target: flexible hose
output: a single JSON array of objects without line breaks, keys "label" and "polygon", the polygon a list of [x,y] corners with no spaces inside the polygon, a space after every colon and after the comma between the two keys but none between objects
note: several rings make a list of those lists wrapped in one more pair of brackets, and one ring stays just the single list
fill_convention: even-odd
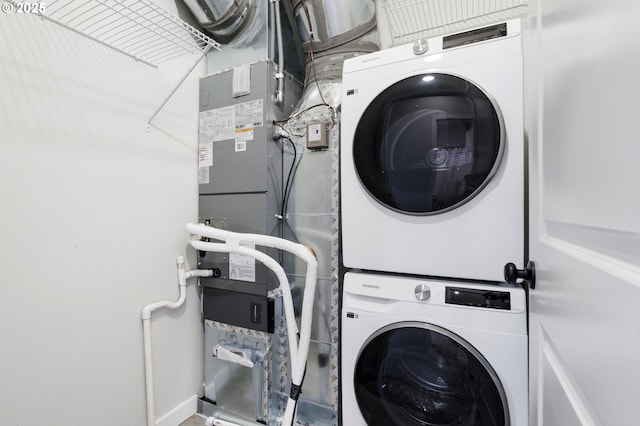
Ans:
[{"label": "flexible hose", "polygon": [[[191,234],[190,243],[193,247],[199,250],[221,252],[233,252],[250,256],[261,262],[275,273],[278,278],[283,297],[291,357],[291,376],[292,388],[284,415],[283,425],[291,425],[295,416],[295,410],[300,389],[305,372],[311,335],[311,330],[315,289],[317,281],[317,259],[310,249],[304,245],[280,238],[258,234],[239,233],[227,231],[204,225],[188,223],[185,228]],[[306,262],[305,287],[302,307],[299,343],[297,343],[297,328],[289,284],[282,266],[269,256],[257,250],[242,246],[242,244],[254,244],[286,251],[299,257]],[[199,236],[203,236],[218,240],[225,241],[225,244],[204,242],[199,240]]]},{"label": "flexible hose", "polygon": [[283,295],[283,299],[285,314],[285,318],[287,322],[287,327],[290,351],[292,359],[297,359],[297,348],[296,344],[298,332],[289,284],[284,269],[271,257],[257,250],[243,246],[231,247],[226,244],[199,241],[197,236],[192,236],[189,243],[196,249],[202,251],[225,253],[236,253],[252,257],[259,261],[274,272],[279,281]]}]

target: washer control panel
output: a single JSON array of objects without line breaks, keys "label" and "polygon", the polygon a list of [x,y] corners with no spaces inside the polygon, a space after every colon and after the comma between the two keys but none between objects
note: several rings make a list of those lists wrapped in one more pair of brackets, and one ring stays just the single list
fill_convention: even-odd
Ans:
[{"label": "washer control panel", "polygon": [[[502,284],[472,283],[421,278],[404,277],[356,272],[348,272],[344,274],[343,289],[343,308],[354,309],[372,309],[380,314],[387,313],[400,306],[405,306],[399,310],[406,315],[412,308],[419,309],[420,315],[424,315],[426,307],[442,306],[489,310],[506,314],[526,314],[526,294],[521,286]],[[361,306],[361,301],[368,301],[365,305]],[[451,312],[451,309],[445,309],[444,311]],[[431,310],[428,312],[441,312]]]}]

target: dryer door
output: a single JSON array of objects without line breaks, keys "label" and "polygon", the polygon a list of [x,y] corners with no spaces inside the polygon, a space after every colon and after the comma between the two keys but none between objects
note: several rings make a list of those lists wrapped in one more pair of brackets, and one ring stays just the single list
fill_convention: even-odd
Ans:
[{"label": "dryer door", "polygon": [[423,323],[411,322],[390,325],[381,330],[369,339],[361,352],[357,362],[354,380],[355,395],[363,417],[369,426],[401,425],[406,426],[442,426],[446,425],[505,426],[510,424],[505,392],[494,370],[479,352],[459,336],[443,328]]},{"label": "dryer door", "polygon": [[457,76],[440,73],[430,73],[407,78],[389,87],[373,100],[361,117],[355,132],[353,144],[353,156],[356,170],[362,183],[371,196],[389,208],[406,214],[427,215],[443,213],[456,208],[470,200],[482,190],[497,170],[504,147],[504,129],[501,115],[497,107],[487,94],[471,82]]}]

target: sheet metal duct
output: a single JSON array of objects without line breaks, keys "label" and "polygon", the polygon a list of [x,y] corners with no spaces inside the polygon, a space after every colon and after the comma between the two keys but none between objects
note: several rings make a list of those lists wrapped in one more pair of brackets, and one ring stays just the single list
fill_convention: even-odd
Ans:
[{"label": "sheet metal duct", "polygon": [[210,33],[221,43],[225,44],[228,43],[242,31],[252,24],[257,9],[256,4],[256,0],[183,0],[201,26]]},{"label": "sheet metal duct", "polygon": [[[284,69],[276,72],[286,72],[302,83],[304,76],[304,54],[293,14],[292,7],[289,0],[274,1],[270,0],[175,0],[183,17],[206,32],[223,45],[221,51],[211,52],[207,55],[207,76],[242,65],[265,61],[270,61],[278,65],[282,64]],[[281,26],[284,62],[280,57],[276,11],[276,7],[279,11]]]},{"label": "sheet metal duct", "polygon": [[306,49],[310,47],[317,53],[325,51],[358,39],[367,33],[376,28],[375,7],[373,0],[344,1],[340,0],[293,0],[292,3],[301,38]]},{"label": "sheet metal duct", "polygon": [[291,0],[295,19],[303,46],[308,55],[315,62],[314,69],[310,69],[310,60],[308,60],[306,69],[307,83],[311,80],[332,80],[341,78],[342,68],[342,63],[346,58],[379,50],[375,9],[375,4],[373,0],[351,0],[347,2],[340,0]]},{"label": "sheet metal duct", "polygon": [[332,123],[335,119],[335,111],[341,103],[340,91],[343,63],[345,59],[379,50],[375,4],[373,0],[351,0],[347,2],[340,0],[291,0],[292,7],[298,30],[307,58],[305,66],[305,89],[293,115],[294,119],[283,126],[295,134],[299,134],[299,125],[305,126],[308,121],[325,121],[324,117],[311,109],[315,105],[326,104],[331,107]]}]

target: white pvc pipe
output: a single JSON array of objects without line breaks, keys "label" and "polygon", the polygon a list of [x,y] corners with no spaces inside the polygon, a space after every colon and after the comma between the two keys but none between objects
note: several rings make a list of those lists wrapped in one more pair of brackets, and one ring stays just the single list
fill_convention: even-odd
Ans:
[{"label": "white pvc pipe", "polygon": [[236,242],[239,244],[254,244],[284,250],[301,258],[310,266],[317,267],[316,257],[307,246],[284,239],[267,235],[247,233],[240,233],[228,231],[201,224],[186,223],[186,229],[191,234],[205,236],[218,240],[225,241],[232,246]]},{"label": "white pvc pipe", "polygon": [[146,400],[146,406],[147,426],[155,426],[155,409],[154,405],[153,382],[152,357],[151,354],[151,340],[150,319],[143,319],[143,329],[144,351],[145,378]]},{"label": "white pvc pipe", "polygon": [[[234,252],[251,256],[260,261],[275,273],[279,280],[282,293],[288,332],[292,368],[291,375],[292,385],[300,386],[304,377],[310,341],[313,310],[313,305],[317,276],[317,261],[314,255],[308,247],[291,241],[275,237],[257,234],[238,233],[227,231],[204,225],[188,223],[185,229],[194,236],[190,240],[191,245],[198,250],[224,252]],[[296,345],[297,339],[295,316],[289,284],[281,265],[262,252],[247,247],[239,246],[243,243],[254,244],[284,250],[303,259],[307,265],[301,319],[300,341]],[[292,424],[297,402],[290,397],[285,412],[283,425],[288,426]],[[224,244],[203,242],[196,236],[204,236],[225,242]]]},{"label": "white pvc pipe", "polygon": [[241,425],[223,420],[219,419],[214,419],[213,423],[211,424],[214,426],[241,426]]},{"label": "white pvc pipe", "polygon": [[206,419],[205,424],[207,426],[242,426],[241,424],[220,419],[221,418],[210,417]]},{"label": "white pvc pipe", "polygon": [[195,277],[212,277],[213,275],[213,270],[209,269],[210,270],[197,270],[187,271],[185,275],[186,275],[186,279],[192,278]]},{"label": "white pvc pipe", "polygon": [[186,301],[186,279],[193,277],[208,277],[213,275],[213,271],[209,270],[198,270],[185,272],[184,265],[184,258],[178,255],[177,259],[179,294],[178,300],[174,302],[168,301],[162,301],[153,303],[145,306],[142,311],[143,328],[144,354],[145,377],[146,399],[147,426],[155,426],[155,417],[153,379],[151,333],[150,323],[151,313],[160,308],[175,309],[179,308]]},{"label": "white pvc pipe", "polygon": [[206,418],[205,423],[206,426],[263,426],[260,422],[254,421],[248,419],[226,411],[223,408],[222,410],[214,409],[214,411],[210,417]]}]

